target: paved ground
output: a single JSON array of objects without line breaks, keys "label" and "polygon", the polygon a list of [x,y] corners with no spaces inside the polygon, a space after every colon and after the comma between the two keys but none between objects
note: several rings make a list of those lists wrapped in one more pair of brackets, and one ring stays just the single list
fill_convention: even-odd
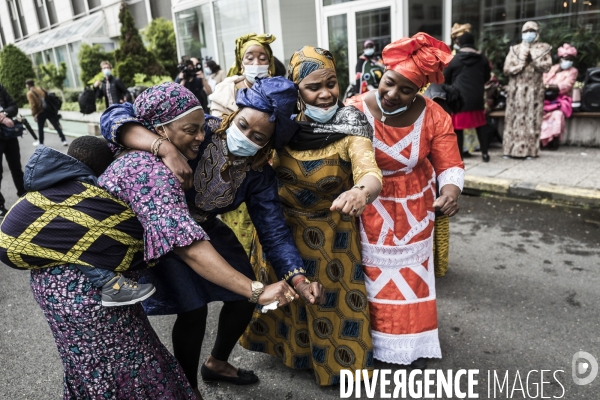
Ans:
[{"label": "paved ground", "polygon": [[[506,200],[463,196],[460,201],[462,209],[451,225],[451,261],[449,273],[437,281],[439,328],[443,359],[430,362],[430,368],[443,369],[480,368],[479,398],[487,398],[487,370],[510,371],[511,388],[517,370],[524,378],[529,370],[565,370],[557,375],[566,392],[564,399],[596,399],[600,390],[600,377],[588,386],[576,386],[571,379],[571,358],[576,351],[585,350],[600,359],[600,322],[598,318],[600,275],[600,212]],[[28,274],[0,265],[0,399],[57,399],[61,397],[62,367],[49,328],[29,289]],[[317,388],[310,372],[288,370],[280,361],[267,355],[248,352],[237,346],[231,360],[242,367],[255,370],[262,380],[259,384],[251,387],[200,384],[206,399],[339,399],[339,388]],[[163,342],[170,348],[170,331],[174,317],[152,317],[151,321]],[[219,305],[210,307],[209,324],[202,357],[206,357],[213,342]],[[16,199],[8,169],[4,162],[3,193],[11,205]],[[24,164],[32,152],[31,138],[27,136],[21,141]],[[545,385],[544,396],[561,396],[561,387],[557,383]],[[56,135],[48,134],[47,145],[63,150]],[[395,369],[399,367],[379,363],[377,367]],[[491,166],[503,162],[493,155]],[[512,398],[522,398],[521,391],[516,391]],[[531,397],[535,396],[535,387],[530,383]]]}]

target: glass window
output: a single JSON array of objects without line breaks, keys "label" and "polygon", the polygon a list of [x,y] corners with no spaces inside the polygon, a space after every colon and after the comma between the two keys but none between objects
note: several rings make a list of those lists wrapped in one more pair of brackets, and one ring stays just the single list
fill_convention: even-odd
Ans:
[{"label": "glass window", "polygon": [[151,13],[153,18],[157,18],[162,17],[168,20],[172,20],[171,5],[171,0],[150,0]]},{"label": "glass window", "polygon": [[409,0],[409,37],[419,32],[425,32],[438,39],[442,40],[442,24],[443,4],[443,0]]},{"label": "glass window", "polygon": [[57,14],[56,15],[55,5],[55,1],[53,0],[45,0],[46,2],[46,6],[49,18],[49,22],[51,26],[52,26],[58,23]]},{"label": "glass window", "polygon": [[102,0],[87,0],[89,10],[96,9],[94,8],[101,7],[102,3]]},{"label": "glass window", "polygon": [[323,6],[327,6],[331,5],[340,4],[353,1],[357,1],[355,0],[323,0]]},{"label": "glass window", "polygon": [[13,34],[16,40],[23,38],[22,37],[21,32],[19,28],[19,23],[17,17],[16,5],[14,1],[8,1],[7,5],[9,10],[10,17],[13,30]]},{"label": "glass window", "polygon": [[472,26],[471,33],[475,34],[476,41],[480,38],[481,28],[480,20],[481,12],[480,3],[469,0],[453,0],[452,7],[452,24],[457,23],[461,24],[470,23]]},{"label": "glass window", "polygon": [[357,37],[356,47],[358,55],[362,54],[364,42],[369,39],[375,42],[376,48],[376,52],[380,54],[385,46],[391,42],[391,24],[390,17],[391,11],[389,7],[379,9],[360,12],[355,13],[356,23],[356,39]]},{"label": "glass window", "polygon": [[76,86],[72,80],[71,76],[71,69],[73,68],[73,64],[70,59],[67,50],[67,46],[63,45],[55,48],[57,60],[57,68],[61,62],[65,62],[67,69],[67,76],[64,82],[64,87],[72,88]]},{"label": "glass window", "polygon": [[343,96],[349,84],[348,46],[348,39],[347,18],[347,14],[341,14],[328,17],[327,21],[328,31],[329,49],[332,53],[336,62],[336,70],[340,92],[340,96]]},{"label": "glass window", "polygon": [[177,38],[181,55],[184,56],[201,58],[209,56],[214,58],[216,55],[216,50],[214,44],[214,26],[213,28],[210,12],[210,4],[204,4],[204,5],[183,11],[175,14],[177,34]]},{"label": "glass window", "polygon": [[49,26],[45,8],[45,4],[43,0],[36,0],[35,2],[38,21],[40,29],[41,30],[47,29]]},{"label": "glass window", "polygon": [[235,62],[235,39],[245,34],[256,32],[262,32],[263,28],[259,25],[261,9],[262,9],[260,0],[223,0],[213,3],[214,9],[219,50],[221,67],[226,70]]},{"label": "glass window", "polygon": [[43,63],[45,64],[52,63],[56,64],[56,63],[52,49],[48,49],[43,51]]},{"label": "glass window", "polygon": [[74,85],[77,87],[81,87],[82,83],[80,80],[80,73],[78,59],[78,53],[82,42],[78,41],[68,45],[69,50],[73,68],[73,72],[75,76],[75,81]]},{"label": "glass window", "polygon": [[85,0],[71,0],[71,2],[73,10],[73,15],[76,16],[82,15],[86,13],[86,7]]},{"label": "glass window", "polygon": [[28,36],[28,31],[26,25],[26,21],[25,16],[23,12],[23,8],[21,2],[21,0],[16,0],[17,12],[19,19],[21,30],[23,37]]}]

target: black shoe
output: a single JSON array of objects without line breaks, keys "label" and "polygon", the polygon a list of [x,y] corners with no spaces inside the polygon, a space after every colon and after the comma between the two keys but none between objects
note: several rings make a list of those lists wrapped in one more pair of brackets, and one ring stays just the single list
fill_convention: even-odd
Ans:
[{"label": "black shoe", "polygon": [[246,385],[253,384],[259,382],[259,379],[257,375],[255,375],[253,371],[244,370],[239,367],[237,373],[238,377],[233,377],[222,375],[213,371],[206,366],[204,363],[201,368],[201,375],[204,382],[209,383],[218,381],[232,383],[236,385]]},{"label": "black shoe", "polygon": [[427,359],[425,358],[418,358],[411,363],[410,366],[413,369],[422,370],[427,368]]},{"label": "black shoe", "polygon": [[3,206],[1,206],[0,209],[0,220],[3,219],[8,212],[8,210]]},{"label": "black shoe", "polygon": [[482,154],[482,156],[483,162],[487,162],[486,163],[490,161],[490,157],[489,154]]}]

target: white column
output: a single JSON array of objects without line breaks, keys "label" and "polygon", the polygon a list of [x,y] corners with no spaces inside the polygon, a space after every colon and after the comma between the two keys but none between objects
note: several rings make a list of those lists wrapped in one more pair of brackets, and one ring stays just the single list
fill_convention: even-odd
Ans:
[{"label": "white column", "polygon": [[151,5],[149,0],[145,0],[145,5],[147,16],[148,22],[148,26],[152,21],[153,17],[152,14]]},{"label": "white column", "polygon": [[451,34],[452,18],[452,0],[443,0],[443,11],[442,38],[445,43],[450,43]]}]

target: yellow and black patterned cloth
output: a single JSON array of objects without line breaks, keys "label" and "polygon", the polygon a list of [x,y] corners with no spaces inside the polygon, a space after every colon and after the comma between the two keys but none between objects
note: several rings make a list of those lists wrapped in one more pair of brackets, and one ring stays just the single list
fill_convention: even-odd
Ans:
[{"label": "yellow and black patterned cloth", "polygon": [[[267,353],[281,358],[286,366],[296,369],[313,369],[317,383],[322,386],[339,384],[341,370],[373,369],[374,365],[369,311],[360,250],[360,238],[356,218],[329,211],[333,200],[341,193],[351,188],[354,180],[359,181],[369,173],[381,180],[381,173],[377,167],[370,139],[356,136],[347,137],[320,150],[308,151],[294,151],[288,148],[278,152],[273,164],[280,183],[279,193],[286,219],[302,258],[307,278],[322,283],[325,294],[325,304],[318,306],[307,305],[301,300],[296,300],[292,304],[264,314],[256,311],[240,342],[246,349]],[[277,277],[271,265],[267,262],[259,242],[254,240],[251,259],[256,275],[262,282],[277,282]]]},{"label": "yellow and black patterned cloth", "polygon": [[13,268],[26,270],[46,268],[69,263],[111,270],[115,272],[146,268],[144,258],[143,227],[127,204],[114,198],[101,188],[77,181],[65,181],[50,188],[25,194],[9,211],[0,227],[0,261]]}]

